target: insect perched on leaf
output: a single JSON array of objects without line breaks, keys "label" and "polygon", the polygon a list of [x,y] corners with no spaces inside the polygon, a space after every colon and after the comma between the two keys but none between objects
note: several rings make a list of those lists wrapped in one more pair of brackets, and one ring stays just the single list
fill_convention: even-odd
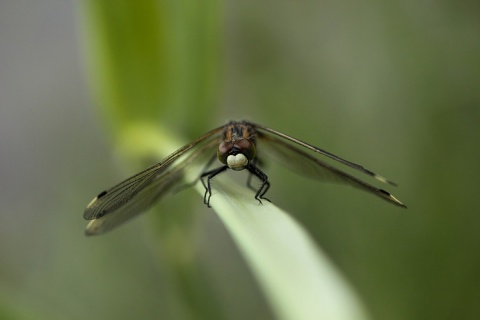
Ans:
[{"label": "insect perched on leaf", "polygon": [[[209,208],[212,194],[211,182],[214,177],[229,169],[236,171],[248,170],[249,174],[248,186],[255,191],[254,198],[261,204],[263,199],[269,201],[265,196],[270,186],[269,178],[257,165],[266,158],[274,158],[291,169],[317,179],[339,181],[367,191],[395,205],[406,208],[406,206],[387,191],[375,187],[318,159],[313,153],[320,154],[375,178],[383,183],[396,184],[366,169],[362,166],[343,159],[324,150],[267,127],[246,121],[232,121],[224,125],[212,130],[169,155],[164,160],[133,176],[96,196],[88,205],[84,213],[84,218],[92,221],[87,225],[86,234],[90,235],[104,233],[144,211],[170,190],[181,185],[185,171],[193,164],[199,161],[206,161],[205,171],[200,174],[200,179],[205,189],[204,202]],[[249,184],[253,175],[261,181],[260,187],[255,189]],[[216,157],[222,164],[214,169],[209,169]]]}]

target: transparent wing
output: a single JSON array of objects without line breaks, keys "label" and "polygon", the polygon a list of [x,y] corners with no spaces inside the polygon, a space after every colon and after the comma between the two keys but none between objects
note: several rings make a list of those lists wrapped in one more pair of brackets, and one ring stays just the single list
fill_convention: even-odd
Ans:
[{"label": "transparent wing", "polygon": [[174,152],[161,162],[129,178],[115,186],[101,193],[90,202],[84,213],[85,220],[92,220],[87,226],[86,233],[90,235],[102,233],[108,231],[143,212],[168,191],[174,187],[184,182],[183,176],[188,167],[197,160],[201,160],[204,156],[214,152],[214,147],[219,145],[220,136],[216,134],[224,128],[220,127],[211,131],[198,139]]},{"label": "transparent wing", "polygon": [[350,167],[371,176],[380,181],[386,183],[397,186],[397,184],[369,170],[358,164],[349,161],[339,157],[327,151],[287,135],[267,127],[260,125],[251,123],[259,132],[272,134],[280,137],[289,141],[297,144],[314,152],[321,154]]},{"label": "transparent wing", "polygon": [[127,221],[135,217],[143,212],[156,202],[159,198],[173,188],[182,181],[182,169],[173,167],[145,186],[132,197],[130,199],[108,213],[95,218],[88,223],[86,230],[86,234],[89,235],[100,234],[106,232]]},{"label": "transparent wing", "polygon": [[393,184],[392,182],[358,165],[337,157],[327,152],[288,136],[277,132],[271,129],[265,130],[265,127],[258,127],[258,133],[257,152],[260,159],[266,159],[271,158],[293,171],[303,175],[307,177],[316,179],[342,182],[374,194],[389,202],[402,207],[407,207],[387,191],[375,187],[351,175],[320,160],[308,153],[287,142],[272,135],[271,133],[307,148],[308,149],[329,157],[336,160],[341,159],[339,162],[346,164],[350,167],[354,168],[374,177],[383,182]]}]

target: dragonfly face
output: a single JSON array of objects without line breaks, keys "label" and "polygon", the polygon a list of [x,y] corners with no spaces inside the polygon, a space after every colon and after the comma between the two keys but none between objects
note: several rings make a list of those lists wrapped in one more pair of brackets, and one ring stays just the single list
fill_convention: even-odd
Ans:
[{"label": "dragonfly face", "polygon": [[255,131],[251,126],[245,123],[230,123],[223,132],[223,140],[220,144],[217,151],[217,157],[221,163],[226,164],[231,169],[237,171],[245,169],[249,163],[254,160],[256,154],[255,137]]},{"label": "dragonfly face", "polygon": [[[324,150],[267,127],[245,121],[231,121],[225,125],[212,130],[176,151],[159,163],[102,192],[89,203],[84,213],[84,218],[90,221],[86,230],[87,235],[98,234],[108,231],[144,211],[169,191],[185,183],[183,177],[186,170],[194,164],[206,157],[212,159],[216,149],[217,157],[222,166],[209,170],[212,160],[207,161],[206,169],[198,175],[205,189],[204,202],[209,207],[212,194],[211,182],[214,177],[229,169],[236,171],[248,170],[249,175],[248,186],[256,191],[254,198],[261,204],[263,200],[270,201],[264,197],[270,186],[268,177],[256,164],[271,158],[291,169],[308,177],[320,180],[330,180],[345,183],[373,194],[395,205],[406,208],[406,206],[388,192],[373,186],[319,159],[318,155],[326,157],[372,177],[384,183],[395,185],[394,183],[355,163],[346,160]],[[253,175],[261,181],[260,187],[255,189],[249,184]]]}]

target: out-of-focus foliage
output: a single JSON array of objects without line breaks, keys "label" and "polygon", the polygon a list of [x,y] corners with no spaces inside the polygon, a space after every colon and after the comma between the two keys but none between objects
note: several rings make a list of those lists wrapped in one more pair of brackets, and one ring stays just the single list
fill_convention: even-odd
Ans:
[{"label": "out-of-focus foliage", "polygon": [[[0,315],[7,319],[113,319],[189,319],[200,313],[214,319],[269,319],[273,314],[235,246],[216,215],[207,210],[193,191],[186,190],[167,198],[157,208],[163,215],[146,215],[104,237],[87,240],[83,235],[82,209],[95,193],[136,171],[114,156],[110,142],[118,138],[119,122],[138,115],[142,121],[159,121],[171,135],[183,142],[230,119],[247,118],[292,135],[361,164],[397,182],[400,186],[391,191],[410,207],[406,212],[346,186],[318,183],[277,168],[274,163],[265,168],[273,184],[268,197],[278,206],[292,212],[352,283],[374,319],[478,319],[480,256],[476,198],[480,156],[476,143],[479,134],[480,74],[480,8],[475,2],[348,2],[328,1],[235,2],[141,1],[151,8],[149,15],[135,15],[138,9],[95,0],[74,8],[71,3],[50,0],[39,2],[4,1],[0,6],[0,97],[0,142],[2,149],[0,172],[2,213],[0,217]],[[88,98],[85,78],[103,81],[102,75],[116,81],[125,95],[116,95],[104,87]],[[94,57],[80,58],[95,42],[99,49],[110,38],[118,48],[115,52],[100,51],[102,64],[92,64]],[[133,11],[131,23],[145,30],[138,36],[113,24],[101,26],[102,17],[120,21]],[[126,57],[133,57],[129,74],[115,74],[110,71]],[[106,108],[132,102],[139,103],[138,114]],[[151,39],[150,46],[121,47],[125,40],[135,40],[144,44]],[[152,27],[167,31],[159,38],[149,38]],[[150,78],[136,77],[136,69],[152,71]],[[147,61],[138,61],[137,50],[147,50]],[[158,246],[160,229],[166,242]],[[185,302],[184,296],[204,298]]]}]

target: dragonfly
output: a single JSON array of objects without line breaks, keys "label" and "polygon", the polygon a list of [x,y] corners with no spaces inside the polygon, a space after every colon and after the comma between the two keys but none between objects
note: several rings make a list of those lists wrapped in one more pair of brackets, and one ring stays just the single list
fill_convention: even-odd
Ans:
[{"label": "dragonfly", "polygon": [[[272,158],[296,172],[315,179],[342,182],[377,196],[396,206],[407,208],[404,204],[387,191],[376,187],[320,159],[318,155],[325,157],[374,178],[380,182],[396,186],[395,183],[363,167],[303,141],[262,125],[247,121],[231,121],[208,132],[177,150],[160,162],[100,193],[87,205],[83,217],[90,221],[86,229],[87,236],[105,233],[145,211],[164,195],[184,185],[186,170],[202,161],[206,163],[198,178],[205,188],[204,202],[209,208],[212,195],[212,180],[218,175],[228,170],[237,171],[249,171],[247,186],[255,192],[254,197],[261,205],[263,201],[270,201],[265,196],[270,187],[270,181],[260,167],[267,158]],[[254,188],[251,184],[251,177],[256,177],[260,182],[260,187]],[[211,169],[215,159],[220,162],[219,166]]]}]

